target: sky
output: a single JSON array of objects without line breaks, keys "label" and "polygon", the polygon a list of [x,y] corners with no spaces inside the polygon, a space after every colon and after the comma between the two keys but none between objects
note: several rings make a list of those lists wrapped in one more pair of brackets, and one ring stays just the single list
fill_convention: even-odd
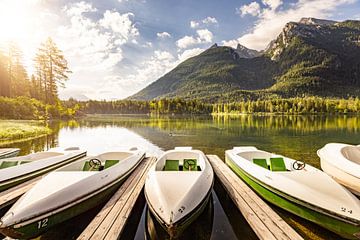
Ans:
[{"label": "sky", "polygon": [[340,21],[350,19],[360,20],[360,0],[221,0],[86,0],[82,1],[48,0],[0,0],[0,47],[11,41],[16,42],[23,52],[24,63],[30,74],[33,72],[33,58],[40,43],[51,37],[63,52],[72,72],[66,84],[66,88],[58,90],[61,98],[74,97],[80,99],[112,100],[125,98],[137,92],[169,71],[181,62],[200,53],[214,44],[236,47],[238,43],[253,49],[262,50],[279,34],[286,23],[292,21],[298,21],[303,17],[325,18]]}]

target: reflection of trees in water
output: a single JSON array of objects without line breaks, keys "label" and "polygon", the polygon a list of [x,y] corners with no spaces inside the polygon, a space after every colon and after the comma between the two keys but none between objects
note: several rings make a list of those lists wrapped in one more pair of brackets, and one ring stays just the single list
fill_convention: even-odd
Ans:
[{"label": "reflection of trees in water", "polygon": [[159,130],[170,131],[192,130],[201,129],[212,128],[220,130],[225,130],[229,133],[248,132],[260,131],[266,129],[270,131],[281,131],[285,129],[292,131],[297,134],[314,132],[328,130],[334,130],[345,129],[350,132],[356,132],[360,130],[360,117],[343,115],[339,116],[323,115],[273,115],[269,116],[249,115],[242,115],[238,116],[227,116],[199,117],[183,117],[179,118],[169,117],[151,117],[147,116],[137,117],[118,117],[104,116],[104,118],[88,118],[81,120],[80,125],[84,127],[113,126],[118,126],[127,128],[142,127],[147,127],[158,128]]}]

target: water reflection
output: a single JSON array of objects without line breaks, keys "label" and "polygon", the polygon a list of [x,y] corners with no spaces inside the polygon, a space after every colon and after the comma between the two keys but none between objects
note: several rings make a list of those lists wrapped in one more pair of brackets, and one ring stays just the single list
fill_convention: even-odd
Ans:
[{"label": "water reflection", "polygon": [[[212,231],[213,225],[213,221],[214,209],[212,196],[209,202],[206,207],[202,213],[181,235],[178,239],[194,239],[205,240],[210,239]],[[150,240],[159,240],[172,239],[163,228],[157,221],[155,217],[150,211],[148,207],[146,208],[145,231],[145,239]]]}]

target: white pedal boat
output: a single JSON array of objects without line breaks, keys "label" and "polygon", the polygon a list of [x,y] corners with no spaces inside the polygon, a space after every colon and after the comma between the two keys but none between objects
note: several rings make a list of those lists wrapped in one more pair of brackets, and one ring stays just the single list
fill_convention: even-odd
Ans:
[{"label": "white pedal boat", "polygon": [[346,238],[352,239],[360,237],[360,201],[350,192],[321,170],[315,168],[307,164],[279,155],[263,151],[253,147],[236,147],[226,151],[226,164],[255,191],[266,200],[292,213],[317,224]]},{"label": "white pedal boat", "polygon": [[19,238],[23,239],[34,238],[57,224],[76,216],[104,202],[110,198],[126,178],[137,166],[145,156],[145,152],[137,150],[128,150],[130,151],[112,152],[108,152],[92,157],[86,157],[50,173],[44,177],[15,203],[1,219],[0,224],[0,232],[3,234],[12,238]]},{"label": "white pedal boat", "polygon": [[0,159],[12,157],[16,157],[20,151],[20,149],[18,148],[0,148]]},{"label": "white pedal boat", "polygon": [[76,147],[61,149],[63,148],[52,149],[48,151],[33,153],[28,155],[4,159],[0,159],[0,191],[3,191],[9,188],[17,185],[23,182],[65,165],[78,159],[82,157],[86,156],[86,151],[80,149]]},{"label": "white pedal boat", "polygon": [[167,151],[160,157],[150,170],[145,185],[145,195],[150,210],[157,220],[169,234],[172,237],[176,237],[199,216],[204,209],[210,197],[214,179],[213,169],[203,152],[198,150],[194,150],[190,147],[183,147]]},{"label": "white pedal boat", "polygon": [[360,196],[360,146],[346,144],[336,143],[330,143],[325,145],[322,149],[318,150],[317,154],[320,158],[321,166],[322,170],[335,179],[339,183],[347,188],[356,195]]}]

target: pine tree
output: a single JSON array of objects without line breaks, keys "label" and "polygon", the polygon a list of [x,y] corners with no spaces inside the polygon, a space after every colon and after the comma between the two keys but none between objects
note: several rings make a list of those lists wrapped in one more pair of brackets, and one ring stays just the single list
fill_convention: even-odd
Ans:
[{"label": "pine tree", "polygon": [[50,37],[45,42],[41,44],[35,59],[35,63],[37,71],[37,77],[40,83],[40,86],[43,86],[45,102],[53,104],[57,101],[58,97],[58,87],[64,87],[65,80],[68,80],[68,74],[72,72],[69,70],[67,61],[64,56],[62,52],[56,45]]}]

